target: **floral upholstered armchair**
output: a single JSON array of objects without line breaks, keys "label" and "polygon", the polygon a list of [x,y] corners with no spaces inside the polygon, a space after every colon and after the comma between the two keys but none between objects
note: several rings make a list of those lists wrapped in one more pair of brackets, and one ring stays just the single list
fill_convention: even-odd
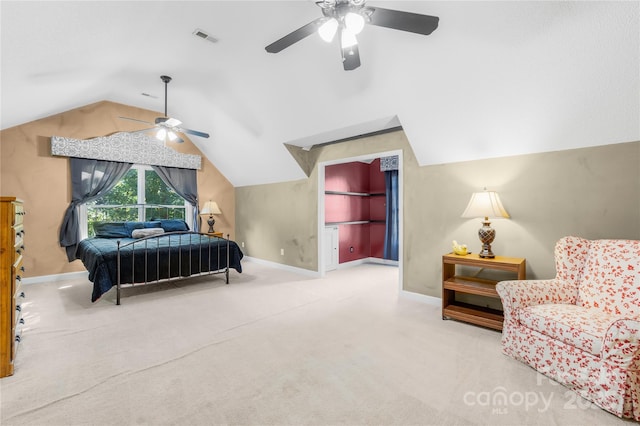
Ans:
[{"label": "floral upholstered armchair", "polygon": [[581,396],[615,415],[640,420],[640,240],[588,240],[576,237],[564,237],[555,244],[556,278],[545,280],[505,281],[497,283],[497,290],[501,298],[504,310],[502,342],[504,353],[531,366],[540,372],[572,389]]}]

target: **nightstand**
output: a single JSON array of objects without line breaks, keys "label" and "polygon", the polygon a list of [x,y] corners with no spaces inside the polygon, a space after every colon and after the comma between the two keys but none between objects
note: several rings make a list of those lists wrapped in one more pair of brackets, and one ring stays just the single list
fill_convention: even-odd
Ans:
[{"label": "nightstand", "polygon": [[223,237],[223,233],[221,232],[217,232],[209,233],[207,232],[208,235],[212,235],[213,236],[222,238]]}]

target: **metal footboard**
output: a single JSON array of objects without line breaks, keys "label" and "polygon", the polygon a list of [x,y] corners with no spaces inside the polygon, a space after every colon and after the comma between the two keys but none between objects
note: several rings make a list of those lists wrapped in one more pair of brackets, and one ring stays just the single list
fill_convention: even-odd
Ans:
[{"label": "metal footboard", "polygon": [[[229,233],[226,238],[213,236],[203,233],[184,231],[177,231],[142,238],[123,244],[117,241],[117,279],[116,304],[120,306],[121,288],[163,282],[184,280],[197,276],[225,274],[225,283],[229,284],[230,254],[230,244]],[[131,263],[131,275],[123,276],[123,265],[126,261]],[[226,247],[226,257],[221,257],[221,247]],[[194,270],[194,255],[197,255],[197,270]],[[206,263],[203,266],[203,251]],[[221,244],[221,240],[227,242]],[[160,244],[166,242],[165,246]]]}]

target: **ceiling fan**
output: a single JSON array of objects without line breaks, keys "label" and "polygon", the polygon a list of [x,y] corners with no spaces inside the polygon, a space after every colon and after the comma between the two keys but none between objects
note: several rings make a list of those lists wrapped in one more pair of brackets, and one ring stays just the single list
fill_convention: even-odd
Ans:
[{"label": "ceiling fan", "polygon": [[169,118],[167,112],[167,91],[168,83],[173,79],[169,76],[163,75],[159,76],[165,85],[165,102],[164,117],[157,117],[154,123],[127,117],[118,117],[120,118],[140,122],[151,125],[154,125],[154,127],[137,131],[133,133],[155,131],[155,135],[157,138],[166,142],[168,140],[172,142],[182,143],[185,141],[177,135],[177,132],[187,134],[193,135],[205,138],[209,138],[209,134],[204,132],[189,129],[181,126],[182,122],[174,118]]},{"label": "ceiling fan", "polygon": [[277,53],[317,31],[323,40],[330,43],[337,33],[339,37],[342,53],[343,66],[345,70],[352,70],[361,66],[356,36],[363,28],[367,24],[421,34],[429,36],[438,26],[439,19],[438,17],[376,7],[366,6],[364,0],[322,0],[315,3],[321,8],[323,16],[305,25],[267,46],[266,51],[272,53]]}]

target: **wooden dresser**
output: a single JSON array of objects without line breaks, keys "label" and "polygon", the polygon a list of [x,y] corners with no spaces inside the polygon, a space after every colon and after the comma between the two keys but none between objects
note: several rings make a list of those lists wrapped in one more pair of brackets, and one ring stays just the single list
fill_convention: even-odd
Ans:
[{"label": "wooden dresser", "polygon": [[0,198],[0,377],[12,375],[14,371],[14,362],[21,336],[21,330],[24,323],[21,304],[24,299],[24,293],[21,288],[21,277],[24,271],[23,263],[24,237],[23,218],[25,214],[22,201],[14,197],[4,197]]}]

